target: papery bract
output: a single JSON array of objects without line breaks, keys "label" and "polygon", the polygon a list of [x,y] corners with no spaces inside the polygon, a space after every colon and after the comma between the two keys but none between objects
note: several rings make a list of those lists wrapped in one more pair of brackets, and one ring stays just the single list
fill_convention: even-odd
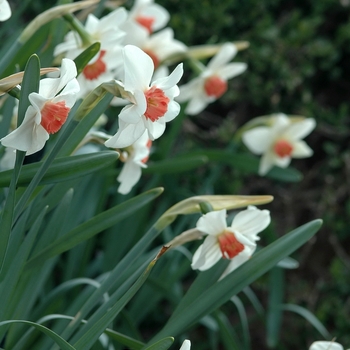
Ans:
[{"label": "papery bract", "polygon": [[36,152],[43,148],[50,134],[56,132],[61,128],[65,121],[71,108],[75,103],[77,94],[79,91],[79,85],[76,79],[77,72],[75,64],[71,59],[62,59],[61,73],[59,78],[46,78],[40,81],[39,92],[29,94],[29,100],[31,104],[26,111],[22,124],[8,135],[1,139],[1,143],[5,146],[26,152],[26,156]]},{"label": "papery bract", "polygon": [[262,154],[259,169],[259,174],[264,175],[275,165],[284,168],[290,164],[291,158],[301,158],[310,157],[313,153],[312,149],[301,139],[305,137],[314,129],[316,124],[314,119],[310,118],[299,121],[293,121],[284,114],[280,113],[271,118],[272,126],[262,126],[256,127],[245,132],[242,136],[242,140],[251,152],[258,155]]},{"label": "papery bract", "polygon": [[234,44],[226,43],[221,48],[217,54],[211,59],[207,66],[197,78],[195,78],[188,83],[180,87],[180,94],[176,100],[180,102],[184,102],[189,101],[185,111],[188,114],[193,115],[200,112],[210,103],[222,96],[227,91],[227,80],[232,78],[242,73],[246,70],[247,66],[245,63],[229,63],[236,54],[237,50]]},{"label": "papery bract", "polygon": [[221,258],[230,259],[231,261],[224,274],[226,274],[232,271],[250,258],[256,248],[256,241],[260,239],[257,234],[266,228],[270,222],[270,214],[268,210],[260,210],[253,206],[249,206],[248,209],[240,212],[234,217],[231,226],[228,227],[226,223],[226,210],[214,211],[208,213],[202,216],[198,221],[196,226],[198,230],[208,235],[194,254],[191,266],[193,269],[206,270],[210,268]]},{"label": "papery bract", "polygon": [[141,137],[141,136],[147,129],[149,139],[154,140],[160,137],[164,132],[165,128],[165,124],[175,118],[178,114],[180,110],[179,104],[173,100],[178,95],[179,91],[177,84],[183,73],[182,64],[179,64],[169,76],[158,79],[150,85],[154,69],[153,63],[150,57],[137,47],[128,44],[123,50],[124,56],[124,89],[131,93],[130,104],[123,108],[119,116],[119,130],[110,140],[106,141],[105,146],[113,148],[121,148],[128,147]]}]

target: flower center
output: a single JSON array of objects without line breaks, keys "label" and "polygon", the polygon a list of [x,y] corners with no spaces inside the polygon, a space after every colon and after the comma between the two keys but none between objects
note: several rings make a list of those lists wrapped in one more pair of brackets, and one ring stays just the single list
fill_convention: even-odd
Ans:
[{"label": "flower center", "polygon": [[289,142],[285,140],[281,139],[282,140],[278,140],[274,145],[274,150],[277,155],[282,158],[288,156],[290,156],[293,150],[293,147],[290,142]]},{"label": "flower center", "polygon": [[164,91],[154,86],[145,92],[146,102],[147,100],[147,106],[146,110],[144,114],[146,118],[151,120],[152,122],[157,121],[160,117],[164,116],[168,109],[169,98],[164,94]]},{"label": "flower center", "polygon": [[139,16],[135,18],[137,19],[136,20],[139,24],[147,29],[149,33],[152,33],[152,26],[155,20],[153,17],[143,16]]},{"label": "flower center", "polygon": [[92,80],[97,79],[100,75],[106,71],[106,65],[104,61],[102,59],[106,52],[105,50],[101,50],[98,58],[94,63],[86,65],[84,69],[83,68],[83,73],[86,79],[88,80]]},{"label": "flower center", "polygon": [[233,233],[229,231],[225,231],[218,236],[218,240],[220,248],[223,258],[226,258],[231,259],[238,255],[238,254],[244,250],[244,245],[238,241]]},{"label": "flower center", "polygon": [[152,51],[147,49],[143,49],[143,50],[152,60],[154,65],[154,69],[157,69],[159,67],[160,61],[156,54]]},{"label": "flower center", "polygon": [[41,124],[46,131],[50,134],[57,133],[65,122],[69,113],[70,109],[66,106],[64,100],[56,103],[50,102],[45,103],[45,104],[41,111]]},{"label": "flower center", "polygon": [[[148,149],[149,150],[150,150],[152,143],[152,142],[149,138],[146,145],[146,146]],[[146,164],[149,158],[149,155],[148,155],[142,159],[141,162],[145,164]]]},{"label": "flower center", "polygon": [[204,87],[205,93],[209,96],[213,96],[217,98],[221,97],[226,91],[227,89],[227,82],[219,77],[217,76],[210,76],[205,80]]}]

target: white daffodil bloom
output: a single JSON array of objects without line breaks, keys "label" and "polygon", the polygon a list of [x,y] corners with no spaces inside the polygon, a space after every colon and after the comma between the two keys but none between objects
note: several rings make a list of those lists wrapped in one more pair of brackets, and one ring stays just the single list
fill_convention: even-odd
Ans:
[{"label": "white daffodil bloom", "polygon": [[169,12],[163,7],[157,4],[152,0],[136,0],[129,14],[128,20],[131,20],[146,29],[149,34],[164,27],[168,22],[170,18]]},{"label": "white daffodil bloom", "polygon": [[148,136],[147,132],[143,132],[145,133],[132,145],[128,147],[126,151],[121,153],[121,159],[125,159],[125,163],[117,179],[121,183],[118,189],[118,193],[125,194],[129,193],[132,188],[139,180],[141,176],[142,171],[141,169],[147,167],[146,163],[148,159],[150,152],[150,148],[152,143]]},{"label": "white daffodil bloom", "polygon": [[182,64],[179,64],[169,76],[158,79],[150,85],[154,67],[152,59],[139,48],[128,44],[123,50],[124,64],[124,88],[130,95],[130,104],[124,107],[119,115],[119,130],[112,138],[106,141],[105,146],[112,148],[124,148],[130,146],[144,134],[147,129],[149,139],[154,140],[160,137],[164,132],[166,126],[166,122],[173,120],[178,114],[180,110],[179,104],[173,100],[178,95],[179,91],[177,84],[183,73]]},{"label": "white daffodil bloom", "polygon": [[28,155],[35,153],[43,148],[50,134],[58,132],[66,120],[70,110],[76,102],[76,97],[79,90],[79,85],[76,79],[77,72],[75,64],[71,59],[62,59],[60,78],[46,78],[41,80],[39,86],[39,92],[29,94],[29,100],[31,104],[26,111],[24,119],[21,125],[9,134],[0,140],[3,146],[12,148],[23,151]]},{"label": "white daffodil bloom", "polygon": [[4,0],[0,0],[0,21],[4,21],[8,20],[11,16],[12,13],[8,1]]},{"label": "white daffodil bloom", "polygon": [[344,350],[343,346],[340,344],[336,342],[330,341],[315,341],[317,342],[313,342],[310,347],[309,350]]},{"label": "white daffodil bloom", "polygon": [[267,210],[260,210],[253,206],[249,206],[248,209],[239,212],[233,219],[231,226],[227,227],[226,220],[226,209],[210,212],[202,216],[198,221],[196,227],[198,230],[208,235],[194,254],[191,266],[193,269],[206,270],[212,267],[221,258],[230,259],[231,261],[224,273],[224,275],[228,274],[249,259],[256,249],[256,241],[260,239],[258,233],[265,229],[270,224],[270,212]]},{"label": "white daffodil bloom", "polygon": [[191,344],[190,340],[185,339],[183,343],[179,350],[190,350],[191,346]]},{"label": "white daffodil bloom", "polygon": [[237,52],[236,45],[229,43],[225,43],[215,56],[210,61],[207,66],[200,75],[186,84],[180,87],[180,94],[176,101],[183,102],[189,101],[185,111],[187,114],[192,115],[197,114],[206,108],[206,106],[219,98],[227,91],[227,80],[232,78],[242,73],[247,69],[247,65],[243,63],[230,62]]},{"label": "white daffodil bloom", "polygon": [[251,152],[258,155],[262,155],[259,168],[259,174],[264,175],[275,165],[284,168],[290,164],[291,158],[301,158],[310,157],[313,153],[312,149],[302,140],[305,137],[314,129],[316,124],[314,119],[310,118],[299,121],[293,121],[284,114],[278,114],[272,118],[272,126],[260,126],[247,131],[242,136],[243,142]]},{"label": "white daffodil bloom", "polygon": [[[92,58],[87,66],[83,70],[78,79],[81,89],[78,98],[86,96],[91,91],[102,83],[116,78],[121,74],[123,62],[122,59],[122,42],[125,34],[120,28],[127,18],[127,11],[123,7],[113,11],[106,16],[99,19],[90,13],[85,24],[85,29],[92,39],[101,44],[100,51]],[[64,42],[56,46],[54,51],[54,55],[64,54],[68,58],[75,59],[85,48],[80,37],[76,32],[72,31],[66,35]]]},{"label": "white daffodil bloom", "polygon": [[12,148],[6,146],[5,151],[1,159],[0,160],[0,171],[9,170],[9,169],[13,169],[15,165],[16,155],[16,150]]}]

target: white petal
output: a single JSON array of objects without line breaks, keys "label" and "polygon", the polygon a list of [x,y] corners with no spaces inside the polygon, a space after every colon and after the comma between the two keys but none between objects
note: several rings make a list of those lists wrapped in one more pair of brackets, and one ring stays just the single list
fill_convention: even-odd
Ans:
[{"label": "white petal", "polygon": [[212,236],[207,236],[202,245],[198,248],[193,257],[192,263],[191,265],[192,269],[198,269],[202,271],[206,270],[210,268],[218,261],[219,261],[222,256],[216,237]]},{"label": "white petal", "polygon": [[9,5],[8,1],[4,0],[0,2],[0,21],[4,21],[10,18],[11,16],[11,9]]},{"label": "white petal", "polygon": [[179,350],[190,350],[191,346],[191,342],[188,340],[184,340],[184,341],[182,345]]},{"label": "white petal", "polygon": [[178,65],[168,77],[161,78],[152,83],[152,87],[154,85],[163,90],[166,90],[171,88],[177,84],[180,80],[183,74],[183,65],[182,63]]},{"label": "white petal", "polygon": [[195,78],[188,83],[181,86],[180,87],[180,95],[175,99],[181,103],[187,101],[192,98],[202,93],[203,89],[204,80],[201,78]]},{"label": "white petal", "polygon": [[269,225],[271,220],[270,217],[270,212],[267,210],[260,210],[255,207],[251,206],[248,209],[240,212],[235,216],[231,225],[233,232],[237,231],[241,233],[242,235],[247,236],[250,240],[254,240],[258,239],[257,234],[263,230]]},{"label": "white petal", "polygon": [[257,127],[249,130],[243,133],[242,138],[243,142],[252,153],[260,155],[260,154],[265,153],[270,146],[271,144],[271,132],[270,128],[262,126],[263,127]]},{"label": "white petal", "polygon": [[315,341],[317,342],[313,342],[310,347],[309,350],[343,350],[343,346],[340,344],[336,342],[326,341]]},{"label": "white petal", "polygon": [[223,210],[216,211],[212,211],[204,215],[198,220],[196,225],[197,229],[209,235],[217,236],[218,235],[225,231],[227,227],[226,220],[226,209],[221,209]]},{"label": "white petal", "polygon": [[243,73],[247,68],[247,64],[245,63],[231,63],[224,66],[217,71],[218,74],[222,79],[227,80],[232,78]]},{"label": "white petal", "polygon": [[277,157],[277,155],[274,159],[274,164],[279,167],[284,168],[288,167],[288,165],[289,165],[291,161],[291,157],[287,156],[285,157]]},{"label": "white petal", "polygon": [[152,59],[144,52],[139,48],[135,46],[131,45],[126,45],[123,51],[124,61],[125,76],[124,81],[125,90],[130,91],[139,90],[144,91],[149,88],[150,83],[153,73],[154,69],[154,65]]},{"label": "white petal", "polygon": [[162,118],[167,122],[168,122],[174,119],[180,112],[180,105],[175,101],[170,101],[168,104],[168,109],[167,111]]},{"label": "white petal", "polygon": [[166,122],[161,120],[162,118],[155,122],[153,122],[150,120],[144,117],[143,119],[145,127],[147,128],[149,137],[152,141],[159,138],[159,137],[163,135],[164,132],[166,127],[165,123]]},{"label": "white petal", "polygon": [[221,279],[233,271],[245,262],[248,261],[252,254],[253,254],[254,250],[244,249],[246,250],[244,250],[232,259],[220,278]]},{"label": "white petal", "polygon": [[205,109],[206,107],[211,101],[207,98],[203,95],[198,96],[194,96],[189,102],[185,109],[185,113],[186,113],[189,115],[194,115],[199,113]]},{"label": "white petal", "polygon": [[118,192],[122,194],[126,194],[129,193],[132,188],[139,180],[142,174],[141,167],[133,162],[134,161],[127,161],[124,165],[117,179],[120,183],[120,186],[118,188]]},{"label": "white petal", "polygon": [[309,157],[313,155],[313,150],[307,145],[305,141],[298,141],[293,144],[293,150],[291,156],[294,158],[302,158]]},{"label": "white petal", "polygon": [[151,17],[154,19],[154,23],[152,25],[152,31],[156,31],[162,28],[168,23],[170,16],[167,10],[163,7],[157,4],[150,4],[138,13],[142,16]]},{"label": "white petal", "polygon": [[309,118],[298,122],[292,123],[288,128],[284,134],[284,136],[285,136],[293,140],[299,140],[305,137],[315,128],[316,124],[315,120],[313,118]]},{"label": "white petal", "polygon": [[270,169],[272,168],[275,163],[276,156],[272,152],[268,151],[262,157],[260,161],[259,169],[258,173],[262,176],[267,174]]},{"label": "white petal", "polygon": [[125,123],[121,120],[119,120],[119,129],[117,133],[111,138],[105,142],[106,147],[115,148],[123,148],[127,147],[131,145],[139,139],[145,131],[145,127],[143,123],[142,119],[139,120],[141,121],[136,124],[131,124]]},{"label": "white petal", "polygon": [[218,52],[211,60],[207,65],[208,69],[215,71],[230,61],[236,55],[237,51],[236,47],[234,44],[230,43],[225,43]]},{"label": "white petal", "polygon": [[134,95],[137,102],[136,104],[132,104],[125,106],[122,110],[119,115],[119,118],[125,122],[126,123],[130,123],[134,124],[140,122],[141,118],[141,116],[145,113],[147,105],[146,103],[146,99],[144,93],[138,90],[136,90]]}]

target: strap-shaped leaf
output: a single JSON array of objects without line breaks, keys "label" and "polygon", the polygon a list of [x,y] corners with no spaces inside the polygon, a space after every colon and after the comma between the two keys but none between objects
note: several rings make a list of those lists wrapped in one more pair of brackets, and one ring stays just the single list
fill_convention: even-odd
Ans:
[{"label": "strap-shaped leaf", "polygon": [[155,343],[149,346],[142,348],[144,350],[167,350],[173,344],[174,340],[174,338],[172,337],[167,337],[163,339],[158,341]]}]

